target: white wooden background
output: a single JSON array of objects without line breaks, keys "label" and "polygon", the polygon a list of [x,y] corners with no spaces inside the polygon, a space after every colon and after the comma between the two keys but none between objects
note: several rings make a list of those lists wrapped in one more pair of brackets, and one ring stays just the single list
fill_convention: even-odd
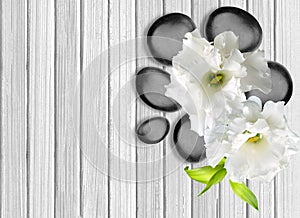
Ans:
[{"label": "white wooden background", "polygon": [[[116,47],[117,52],[104,52],[107,48],[131,39],[144,36],[149,25],[156,18],[170,12],[182,12],[192,17],[199,28],[203,29],[203,22],[208,13],[219,6],[234,5],[249,11],[257,18],[262,26],[264,35],[261,49],[265,50],[266,57],[284,64],[292,74],[295,86],[293,97],[287,108],[288,119],[293,129],[300,134],[300,80],[298,76],[300,69],[300,1],[295,0],[105,0],[1,0],[0,38],[1,104],[1,187],[0,216],[4,218],[29,217],[88,217],[172,217],[238,218],[251,217],[291,218],[300,217],[300,155],[295,156],[289,169],[279,174],[273,182],[267,185],[248,183],[259,199],[260,211],[258,212],[242,203],[231,191],[227,183],[223,183],[209,191],[201,198],[195,197],[203,187],[199,184],[191,182],[182,169],[185,165],[173,154],[170,145],[170,136],[165,142],[152,146],[145,146],[131,136],[135,124],[149,116],[161,113],[150,109],[136,100],[134,90],[120,91],[132,78],[137,68],[159,64],[145,59],[127,62],[103,80],[106,75],[127,56],[138,55],[138,49]],[[102,53],[102,61],[94,63],[93,68],[86,70],[94,59]],[[161,114],[172,120],[178,119],[179,113]],[[130,139],[129,143],[123,140],[123,136]]]}]

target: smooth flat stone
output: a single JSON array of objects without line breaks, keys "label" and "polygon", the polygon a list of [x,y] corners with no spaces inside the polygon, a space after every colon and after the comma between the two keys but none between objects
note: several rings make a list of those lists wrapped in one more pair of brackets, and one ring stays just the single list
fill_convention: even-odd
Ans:
[{"label": "smooth flat stone", "polygon": [[153,23],[149,29],[147,36],[147,43],[150,51],[152,55],[156,60],[165,65],[172,65],[172,58],[178,54],[178,52],[182,50],[182,42],[184,35],[188,32],[192,32],[196,27],[196,26],[190,17],[180,13],[172,13],[163,16],[159,18]]},{"label": "smooth flat stone", "polygon": [[271,72],[272,85],[272,89],[270,93],[266,94],[258,90],[252,90],[246,93],[246,97],[255,96],[259,97],[262,101],[263,104],[269,100],[276,102],[280,101],[284,101],[286,105],[290,98],[291,98],[293,91],[293,84],[292,79],[289,72],[288,71],[284,66],[276,62],[270,61],[268,61],[268,67],[270,68]]},{"label": "smooth flat stone", "polygon": [[136,133],[138,138],[143,142],[147,144],[154,144],[159,142],[165,138],[169,131],[170,126],[169,122],[166,118],[162,117],[155,117],[148,119],[141,123],[137,128]]},{"label": "smooth flat stone", "polygon": [[231,31],[235,33],[235,35],[239,36],[239,49],[243,52],[248,52],[256,50],[260,46],[262,39],[262,29],[258,21],[249,13],[239,8],[233,7],[220,7],[211,13],[208,18],[206,24],[205,29],[205,33],[207,40],[212,42],[217,35],[225,31]]},{"label": "smooth flat stone", "polygon": [[179,154],[185,159],[190,162],[198,162],[205,159],[206,157],[206,149],[204,145],[205,144],[204,139],[204,137],[200,137],[197,133],[191,130],[191,126],[188,114],[186,114],[178,121],[175,127],[173,135],[173,138],[175,146]]},{"label": "smooth flat stone", "polygon": [[165,95],[166,90],[164,86],[170,84],[170,74],[163,70],[159,68],[153,67],[145,67],[138,72],[136,76],[136,88],[137,92],[140,97],[146,104],[155,109],[168,112],[172,112],[177,110],[181,108],[181,107],[176,101],[166,96]]}]

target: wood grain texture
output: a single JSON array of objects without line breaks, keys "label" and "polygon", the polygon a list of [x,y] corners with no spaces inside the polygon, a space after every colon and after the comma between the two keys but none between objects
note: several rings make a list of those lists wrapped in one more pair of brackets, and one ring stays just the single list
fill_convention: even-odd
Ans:
[{"label": "wood grain texture", "polygon": [[110,10],[110,23],[109,27],[110,37],[110,48],[109,87],[110,111],[109,116],[110,126],[109,130],[110,134],[109,143],[109,167],[110,177],[109,181],[110,185],[109,200],[111,202],[109,210],[110,217],[136,217],[136,157],[135,130],[136,99],[135,90],[133,90],[134,75],[136,71],[136,67],[135,52],[136,52],[134,40],[136,32],[135,27],[135,0],[124,0],[122,1],[111,1],[109,6]]},{"label": "wood grain texture", "polygon": [[28,85],[27,72],[27,1],[3,0],[1,3],[1,217],[26,217],[28,210],[28,177],[27,150],[28,142],[27,131],[28,127],[27,122],[27,112],[28,94],[27,89]]},{"label": "wood grain texture", "polygon": [[92,1],[83,1],[82,8],[82,25],[81,29],[83,37],[82,52],[82,57],[83,61],[82,68],[81,84],[82,96],[82,112],[81,119],[82,131],[81,135],[82,169],[81,177],[82,179],[82,212],[81,217],[109,217],[109,208],[108,157],[108,116],[109,112],[108,93],[109,54],[107,50],[109,46],[109,34],[108,30],[109,16],[109,8],[108,1]]},{"label": "wood grain texture", "polygon": [[80,150],[79,144],[80,118],[80,92],[75,92],[80,76],[80,0],[56,0],[55,5],[56,14],[55,47],[55,169],[55,217],[76,217],[80,216]]},{"label": "wood grain texture", "polygon": [[294,92],[286,110],[288,121],[293,130],[300,132],[299,90],[300,81],[297,74],[300,69],[299,55],[300,43],[300,3],[296,0],[213,0],[156,0],[145,2],[141,0],[108,1],[88,0],[50,0],[46,2],[35,0],[20,1],[10,0],[2,0],[0,4],[0,26],[1,118],[1,140],[0,217],[83,217],[175,217],[209,217],[264,218],[283,217],[292,218],[300,216],[299,202],[300,154],[293,156],[289,169],[282,171],[271,184],[261,184],[254,182],[248,182],[250,187],[257,195],[260,206],[259,213],[235,196],[226,181],[210,190],[200,198],[196,197],[204,185],[191,181],[183,171],[184,166],[197,167],[205,165],[206,161],[195,164],[185,163],[172,148],[172,131],[163,142],[152,145],[145,145],[135,137],[134,132],[137,124],[146,119],[155,116],[165,116],[173,126],[183,112],[163,113],[146,106],[136,95],[134,87],[135,72],[145,66],[156,66],[171,72],[170,67],[164,67],[147,55],[145,37],[150,24],[157,18],[167,13],[180,12],[191,16],[202,34],[206,17],[213,10],[220,6],[230,5],[240,7],[247,10],[259,20],[263,30],[263,40],[260,49],[264,50],[267,59],[278,61],[287,67],[291,73],[294,83]]},{"label": "wood grain texture", "polygon": [[29,116],[28,120],[29,134],[28,138],[29,154],[29,191],[28,195],[29,201],[28,213],[30,217],[54,217],[54,153],[55,148],[54,139],[54,74],[55,32],[54,1],[48,1],[44,4],[39,1],[32,0],[28,2],[28,21],[29,25],[28,32],[28,47],[29,51],[28,60],[28,70],[29,96],[28,100],[29,108],[28,112]]},{"label": "wood grain texture", "polygon": [[[163,217],[166,215],[164,210],[165,206],[164,203],[165,197],[164,186],[165,182],[163,177],[164,169],[164,161],[163,157],[165,144],[163,142],[151,145],[146,145],[137,139],[136,150],[137,148],[137,213],[137,217]],[[156,62],[149,56],[144,57],[146,46],[146,36],[148,29],[155,19],[163,15],[163,1],[159,0],[149,1],[147,5],[142,1],[138,0],[136,7],[136,23],[137,27],[136,32],[136,36],[140,39],[137,44],[137,71],[144,67],[151,66],[161,67],[161,65]],[[148,118],[155,116],[162,116],[162,113],[153,109],[146,105],[138,98],[136,102],[136,120],[137,124]]]},{"label": "wood grain texture", "polygon": [[[287,109],[286,111],[288,122],[292,129],[299,134],[300,130],[299,91],[299,81],[298,74],[300,67],[299,57],[300,46],[299,42],[300,32],[300,27],[299,22],[300,18],[299,14],[300,6],[299,1],[280,1],[275,1],[275,18],[274,22],[275,26],[275,60],[278,62],[283,64],[290,72],[292,76],[294,84],[294,90],[293,95],[290,101],[287,105]],[[290,218],[300,216],[300,211],[298,206],[300,200],[299,196],[300,190],[299,185],[299,179],[300,171],[299,167],[300,161],[300,156],[299,153],[292,158],[289,168],[279,173],[275,181],[276,189],[275,188],[276,194],[275,204],[274,210],[277,217],[285,217]]]}]

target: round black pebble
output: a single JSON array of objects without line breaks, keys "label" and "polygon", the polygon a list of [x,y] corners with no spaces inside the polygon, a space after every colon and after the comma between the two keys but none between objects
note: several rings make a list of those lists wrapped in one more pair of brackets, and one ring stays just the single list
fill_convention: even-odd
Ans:
[{"label": "round black pebble", "polygon": [[163,86],[170,84],[170,74],[163,70],[159,68],[153,67],[145,67],[138,72],[136,76],[136,88],[137,92],[140,97],[146,104],[155,109],[168,112],[172,112],[177,110],[181,108],[181,107],[176,101],[169,97],[165,96],[166,88]]},{"label": "round black pebble", "polygon": [[249,13],[239,8],[233,7],[220,7],[211,13],[208,18],[206,23],[205,30],[205,34],[208,41],[213,41],[216,36],[221,33],[225,31],[231,31],[235,33],[239,38],[239,49],[243,52],[250,52],[256,50],[260,46],[262,39],[262,29],[258,21]]},{"label": "round black pebble", "polygon": [[186,114],[178,121],[175,127],[173,135],[173,138],[175,146],[179,154],[186,160],[190,162],[198,162],[205,159],[206,155],[206,149],[204,145],[205,144],[204,139],[204,137],[200,137],[198,134],[191,130],[191,126],[189,118],[190,117]]},{"label": "round black pebble", "polygon": [[163,64],[168,65],[172,65],[172,58],[177,55],[177,54],[182,48],[182,42],[184,35],[188,32],[192,32],[196,27],[196,26],[190,17],[180,13],[172,13],[161,17],[154,22],[149,29],[147,36],[147,43],[150,51],[153,57],[158,61]]},{"label": "round black pebble", "polygon": [[141,123],[137,128],[136,133],[139,139],[143,142],[149,144],[154,144],[159,142],[165,138],[169,131],[170,126],[169,122],[166,118],[162,117],[155,117],[148,119]]},{"label": "round black pebble", "polygon": [[284,101],[286,105],[290,98],[291,98],[293,91],[293,84],[292,79],[289,72],[288,71],[284,66],[276,62],[270,61],[268,63],[268,67],[270,68],[271,72],[272,85],[272,89],[270,93],[266,94],[256,89],[257,90],[252,90],[246,93],[247,98],[251,96],[255,96],[259,97],[262,101],[263,104],[269,100],[276,102],[280,101]]}]

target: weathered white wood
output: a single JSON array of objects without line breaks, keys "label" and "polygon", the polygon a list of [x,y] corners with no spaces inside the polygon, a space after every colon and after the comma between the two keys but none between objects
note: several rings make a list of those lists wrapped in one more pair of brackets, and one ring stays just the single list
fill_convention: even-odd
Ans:
[{"label": "weathered white wood", "polygon": [[82,217],[108,217],[108,190],[108,121],[108,66],[109,62],[108,55],[108,20],[109,14],[108,5],[108,1],[100,1],[94,0],[92,1],[83,1],[82,10],[82,16],[83,46],[82,50],[83,56],[82,79],[82,145],[81,145],[82,159]]},{"label": "weathered white wood", "polygon": [[[176,151],[172,137],[173,137],[173,133],[174,127],[179,119],[185,114],[184,111],[180,111],[176,112],[170,113],[165,113],[165,117],[170,121],[171,126],[169,134],[165,141],[165,155],[166,163],[164,175],[165,181],[165,206],[164,210],[167,217],[171,217],[174,218],[178,217],[182,218],[191,217],[191,210],[192,212],[191,203],[191,180],[184,171],[184,166],[190,166],[190,164],[184,161],[184,159],[179,156]],[[191,16],[191,1],[174,0],[164,1],[164,13],[166,14],[175,12],[179,12]],[[171,73],[172,71],[172,67],[165,67],[166,70]]]},{"label": "weathered white wood", "polygon": [[111,217],[136,217],[136,156],[135,133],[135,119],[136,107],[135,102],[136,96],[133,87],[133,80],[136,70],[135,51],[136,51],[134,42],[135,34],[135,0],[124,0],[122,1],[111,1],[109,6],[110,10],[109,37],[110,53],[109,72],[109,87],[110,109],[109,120],[110,118],[109,159],[110,185],[109,198],[110,204],[109,213]]},{"label": "weathered white wood", "polygon": [[201,34],[204,38],[204,33],[205,23],[209,14],[214,10],[218,8],[218,0],[210,1],[198,1],[192,0],[192,18],[194,21],[197,27],[200,31]]},{"label": "weathered white wood", "polygon": [[[146,2],[129,0],[123,1],[107,1],[51,0],[43,3],[36,0],[20,1],[13,1],[2,0],[1,5],[1,48],[1,201],[1,217],[180,217],[299,217],[300,189],[298,184],[300,156],[296,155],[292,159],[290,167],[279,174],[273,183],[266,185],[249,182],[250,188],[257,194],[261,212],[257,212],[234,195],[225,180],[220,186],[213,188],[200,198],[195,197],[204,186],[190,181],[183,171],[184,166],[172,150],[170,133],[166,141],[155,145],[145,145],[133,137],[135,124],[154,115],[166,116],[172,123],[180,117],[179,113],[162,113],[145,106],[139,98],[136,103],[133,82],[135,70],[147,66],[162,66],[150,58],[122,62],[127,57],[134,56],[135,48],[123,46],[107,51],[108,45],[116,45],[127,40],[146,35],[146,30],[155,19],[164,13],[179,12],[191,15],[203,34],[204,19],[210,11],[218,6],[233,5],[247,9],[260,21],[264,34],[261,49],[265,50],[266,57],[284,64],[291,72],[294,82],[294,94],[287,107],[287,117],[290,125],[296,132],[300,130],[299,91],[300,80],[296,77],[299,69],[300,3],[295,0],[286,1],[280,0],[230,0],[212,1],[158,0]],[[142,45],[138,43],[137,56],[142,53]],[[207,164],[203,162],[192,166],[197,167]],[[122,66],[113,68],[123,62]]]},{"label": "weathered white wood", "polygon": [[55,5],[56,15],[56,34],[55,73],[55,125],[56,148],[55,163],[56,170],[55,187],[55,217],[78,217],[80,214],[80,150],[79,146],[80,108],[80,92],[76,92],[80,74],[80,0],[57,0]]},{"label": "weathered white wood", "polygon": [[26,217],[28,212],[27,189],[27,173],[28,168],[26,155],[27,153],[27,105],[28,101],[27,94],[27,79],[26,64],[27,60],[26,56],[27,52],[27,18],[26,14],[27,6],[27,1],[2,0],[1,3],[1,61],[1,217]]},{"label": "weathered white wood", "polygon": [[54,54],[55,29],[54,8],[54,1],[48,1],[44,3],[34,0],[28,1],[28,18],[29,26],[28,33],[29,47],[28,68],[29,72],[28,76],[29,88],[29,121],[29,159],[30,163],[29,168],[29,217],[54,217],[54,152],[55,148],[54,139]]},{"label": "weathered white wood", "polygon": [[[281,1],[276,1],[275,8],[275,19],[274,21],[276,30],[275,41],[275,60],[287,67],[292,76],[294,84],[294,90],[293,95],[290,101],[287,105],[287,118],[291,128],[300,135],[300,112],[299,95],[300,97],[299,89],[300,81],[298,76],[300,67],[299,56],[300,46],[299,42],[300,32],[300,28],[299,23],[300,17],[299,13],[300,7],[299,1]],[[300,171],[299,167],[300,161],[300,155],[299,153],[291,159],[291,162],[289,168],[281,172],[276,179],[276,190],[275,213],[277,217],[284,217],[291,218],[300,216],[300,210],[298,206],[300,203],[300,199],[299,195],[300,191],[299,183]]]},{"label": "weathered white wood", "polygon": [[[163,142],[151,145],[147,145],[137,139],[136,150],[137,148],[137,217],[164,217],[164,202],[165,198],[163,173],[164,171],[164,165],[163,154],[165,145]],[[152,1],[148,1],[146,5],[144,1],[137,1],[136,12],[137,37],[141,38],[137,44],[137,71],[144,67],[151,66],[161,67],[161,65],[150,57],[148,58],[138,58],[145,54],[146,42],[145,37],[150,26],[157,18],[163,15],[163,0],[154,0]],[[141,99],[137,99],[136,104],[137,104],[136,119],[137,124],[148,118],[155,116],[162,116],[162,113],[147,106],[143,103]]]},{"label": "weathered white wood", "polygon": [[[269,60],[274,60],[274,22],[273,24],[274,18],[274,4],[273,0],[267,1],[249,0],[248,6],[248,10],[259,22],[262,28],[263,32],[263,38],[262,43],[260,47],[261,50],[264,50],[265,58]],[[274,201],[275,197],[274,186],[274,180],[268,184],[263,184],[258,182],[254,182],[248,181],[249,188],[256,194],[258,200],[259,206],[259,212],[248,205],[248,217],[275,217],[274,208]]]},{"label": "weathered white wood", "polygon": [[191,16],[191,10],[192,4],[191,6],[191,1],[179,0],[166,0],[168,1],[164,1],[164,14],[172,13],[177,12],[185,14],[189,16]]}]

